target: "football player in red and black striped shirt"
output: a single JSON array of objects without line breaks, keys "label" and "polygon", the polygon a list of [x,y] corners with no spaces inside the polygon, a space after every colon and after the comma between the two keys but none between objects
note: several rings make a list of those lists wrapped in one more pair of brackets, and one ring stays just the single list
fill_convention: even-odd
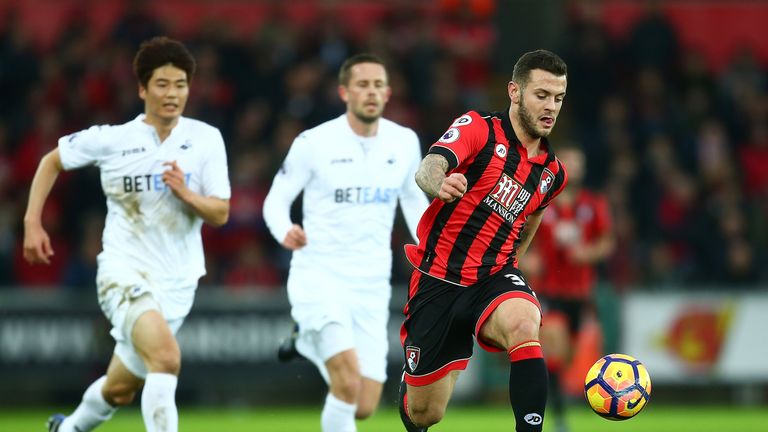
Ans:
[{"label": "football player in red and black striped shirt", "polygon": [[406,254],[414,268],[400,336],[406,358],[399,399],[403,423],[408,431],[422,431],[441,420],[460,370],[465,369],[473,350],[473,337],[487,351],[506,351],[510,362],[510,399],[516,420],[516,431],[541,431],[547,395],[547,373],[538,335],[542,311],[535,295],[517,268],[517,261],[525,252],[542,218],[545,208],[567,183],[566,171],[554,154],[546,138],[553,129],[566,92],[567,68],[562,59],[549,51],[537,50],[523,55],[515,65],[508,92],[511,103],[508,111],[493,113],[471,111],[457,118],[441,138],[433,144],[421,163],[416,175],[416,183],[434,199],[420,221],[418,228],[419,245],[406,245]]}]

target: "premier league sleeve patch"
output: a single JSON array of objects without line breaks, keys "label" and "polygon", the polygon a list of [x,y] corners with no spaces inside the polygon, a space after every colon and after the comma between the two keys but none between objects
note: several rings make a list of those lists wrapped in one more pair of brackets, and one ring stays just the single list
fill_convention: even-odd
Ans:
[{"label": "premier league sleeve patch", "polygon": [[439,142],[449,144],[454,142],[457,141],[460,136],[460,133],[458,129],[454,127],[452,127],[445,132],[438,141]]},{"label": "premier league sleeve patch", "polygon": [[467,125],[471,123],[472,122],[472,118],[469,114],[464,114],[455,120],[451,126],[452,127],[457,127]]}]

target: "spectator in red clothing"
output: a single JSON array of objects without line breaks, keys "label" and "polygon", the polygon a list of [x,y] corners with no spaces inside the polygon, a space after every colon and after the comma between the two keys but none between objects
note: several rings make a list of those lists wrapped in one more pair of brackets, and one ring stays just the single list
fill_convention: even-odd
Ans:
[{"label": "spectator in red clothing", "polygon": [[[264,148],[256,148],[243,152],[232,164],[232,176],[231,183],[232,195],[230,201],[230,220],[226,226],[214,233],[210,232],[205,235],[205,244],[208,249],[207,262],[212,263],[216,261],[215,266],[225,272],[223,282],[228,284],[232,278],[231,274],[233,270],[226,270],[228,262],[236,261],[235,267],[249,266],[254,260],[247,255],[245,251],[252,243],[263,242],[268,234],[262,215],[261,209],[268,190],[268,182],[265,178],[267,172],[271,172],[270,157],[269,151]],[[240,285],[247,283],[242,276],[238,276]],[[239,269],[238,273],[243,273],[244,269]]]},{"label": "spectator in red clothing", "polygon": [[9,285],[14,282],[13,259],[13,250],[16,243],[15,226],[13,222],[17,219],[18,207],[17,203],[13,198],[11,194],[12,190],[11,180],[13,169],[12,159],[9,151],[8,132],[6,124],[0,119],[0,289],[5,285]]},{"label": "spectator in red clothing", "polygon": [[13,179],[16,185],[28,185],[31,181],[37,169],[39,160],[48,152],[54,148],[58,138],[62,135],[61,122],[61,116],[54,107],[45,106],[36,112],[34,123],[21,138],[21,144],[18,148],[14,156],[14,170]]},{"label": "spectator in red clothing", "polygon": [[281,273],[278,268],[271,263],[265,253],[265,245],[263,241],[254,240],[249,242],[241,247],[237,256],[236,261],[233,267],[227,271],[224,277],[224,283],[234,291],[249,289],[276,289],[282,286],[283,282],[283,278]]},{"label": "spectator in red clothing", "polygon": [[524,265],[534,264],[538,267],[538,283],[535,288],[544,313],[541,331],[541,340],[549,373],[551,404],[556,417],[558,431],[567,430],[561,385],[561,373],[570,361],[576,334],[587,314],[591,313],[591,301],[592,289],[597,279],[595,265],[609,256],[614,248],[611,215],[606,197],[583,187],[586,165],[584,153],[576,147],[558,148],[558,156],[569,174],[569,182],[558,198],[550,205],[545,213],[534,242],[536,252],[525,257]]},{"label": "spectator in red clothing", "polygon": [[496,2],[485,0],[457,1],[453,0],[443,0],[440,6],[445,15],[437,27],[437,36],[441,45],[449,53],[455,68],[454,80],[460,83],[459,96],[464,105],[487,105],[487,97],[485,88],[491,77],[491,65],[488,60],[492,48],[494,44],[495,34],[492,27],[488,26],[487,19],[493,12]]},{"label": "spectator in red clothing", "polygon": [[752,126],[749,141],[741,147],[739,154],[740,171],[742,176],[744,190],[749,198],[757,200],[762,199],[764,200],[768,198],[768,170],[765,169],[768,164],[768,123],[758,123]]},{"label": "spectator in red clothing", "polygon": [[[78,290],[85,292],[97,289],[96,281],[97,275],[98,256],[102,249],[102,241],[101,237],[104,227],[104,215],[100,212],[94,211],[84,215],[76,234],[80,241],[73,250],[70,258],[63,267],[62,284],[64,288]],[[34,267],[37,271],[42,267]]]},{"label": "spectator in red clothing", "polygon": [[[742,177],[743,187],[748,203],[748,207],[751,211],[751,216],[747,216],[751,220],[754,244],[763,245],[768,244],[768,231],[766,223],[768,219],[768,172],[765,168],[768,164],[768,123],[762,122],[753,125],[749,141],[739,149],[739,171]],[[752,255],[760,256],[760,249],[753,251]],[[734,254],[738,257],[743,255]]]}]

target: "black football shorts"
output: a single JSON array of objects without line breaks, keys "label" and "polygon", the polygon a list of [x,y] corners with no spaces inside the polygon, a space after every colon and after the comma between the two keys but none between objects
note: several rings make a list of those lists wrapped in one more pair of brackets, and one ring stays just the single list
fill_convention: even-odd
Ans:
[{"label": "black football shorts", "polygon": [[[410,385],[421,386],[433,383],[452,371],[465,369],[473,352],[473,337],[478,335],[482,326],[499,304],[510,298],[525,298],[541,309],[538,300],[519,270],[510,265],[486,279],[466,287],[457,285],[435,278],[416,270],[412,274],[409,291],[410,297],[404,311],[406,317],[400,331],[401,342],[404,348],[405,380]],[[502,351],[502,349],[488,344],[478,338],[478,344],[487,351]]]}]

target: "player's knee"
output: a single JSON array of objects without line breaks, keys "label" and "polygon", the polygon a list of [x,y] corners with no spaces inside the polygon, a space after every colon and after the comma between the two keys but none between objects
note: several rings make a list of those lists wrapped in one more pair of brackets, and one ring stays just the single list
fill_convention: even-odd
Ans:
[{"label": "player's knee", "polygon": [[362,383],[362,378],[358,370],[353,368],[341,370],[338,373],[334,374],[331,385],[332,389],[332,392],[340,396],[342,400],[351,401],[357,401]]},{"label": "player's knee", "polygon": [[539,322],[533,319],[522,317],[518,317],[508,321],[505,330],[505,337],[507,340],[507,345],[512,346],[524,341],[533,340],[538,340],[539,336]]},{"label": "player's knee", "polygon": [[366,419],[370,417],[374,414],[376,410],[376,406],[369,406],[365,404],[359,404],[356,411],[355,416],[356,420],[362,420]]},{"label": "player's knee", "polygon": [[148,371],[155,372],[167,373],[176,375],[179,373],[181,364],[181,356],[179,348],[177,344],[174,344],[157,350],[149,355],[147,360],[148,364]]},{"label": "player's knee", "polygon": [[429,427],[441,421],[445,413],[445,406],[433,402],[419,403],[412,403],[409,401],[408,409],[409,413],[408,414],[411,421],[416,425],[420,427]]},{"label": "player's knee", "polygon": [[343,379],[335,386],[337,390],[343,398],[344,400],[351,401],[357,401],[359,394],[361,380],[358,376],[356,380],[355,377],[348,377],[347,379]]},{"label": "player's knee", "polygon": [[128,405],[132,403],[138,390],[129,384],[114,384],[109,386],[105,386],[103,389],[103,395],[105,400],[111,405],[116,407]]}]

